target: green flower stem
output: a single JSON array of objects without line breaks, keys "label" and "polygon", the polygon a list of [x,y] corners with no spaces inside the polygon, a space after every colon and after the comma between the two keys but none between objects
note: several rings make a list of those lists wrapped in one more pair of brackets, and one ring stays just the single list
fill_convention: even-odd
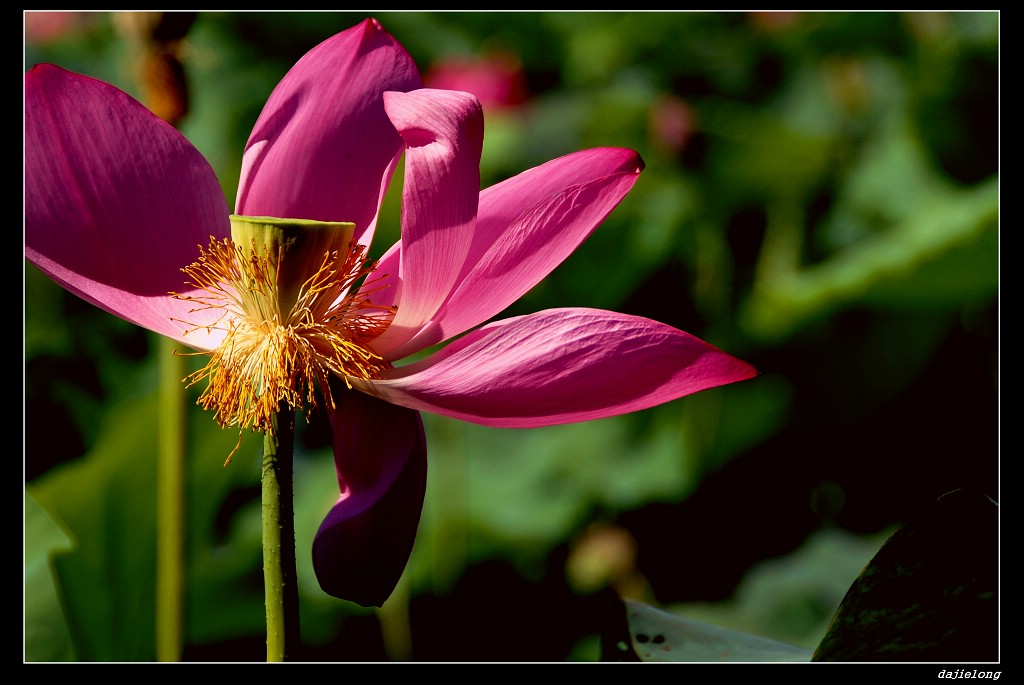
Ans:
[{"label": "green flower stem", "polygon": [[300,640],[299,607],[295,550],[293,491],[294,410],[281,408],[276,417],[276,436],[265,435],[262,468],[262,531],[267,632],[267,662],[281,662],[293,657]]},{"label": "green flower stem", "polygon": [[156,492],[157,520],[156,599],[156,659],[161,662],[175,662],[181,660],[183,636],[184,550],[185,524],[185,387],[180,380],[185,376],[184,358],[174,353],[174,342],[160,335],[158,348],[159,364],[159,396],[160,418],[158,429],[158,443]]}]

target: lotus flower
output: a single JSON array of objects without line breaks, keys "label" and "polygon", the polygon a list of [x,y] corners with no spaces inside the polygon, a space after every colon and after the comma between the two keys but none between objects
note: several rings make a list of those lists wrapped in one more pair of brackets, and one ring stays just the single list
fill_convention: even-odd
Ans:
[{"label": "lotus flower", "polygon": [[[644,165],[636,152],[602,147],[561,157],[480,191],[479,165],[484,129],[479,101],[467,93],[424,88],[408,52],[370,18],[316,46],[291,69],[272,93],[246,145],[233,217],[210,165],[185,138],[126,94],[107,84],[47,64],[26,73],[25,233],[27,258],[63,287],[107,311],[211,356],[197,378],[208,382],[201,400],[223,425],[272,430],[263,409],[283,402],[299,410],[320,404],[329,414],[340,495],[317,532],[312,552],[317,578],[325,592],[368,606],[382,604],[394,589],[411,552],[425,493],[427,453],[422,410],[489,426],[531,427],[589,420],[630,412],[756,375],[754,368],[693,336],[652,320],[595,309],[563,308],[486,323],[546,276],[591,234],[634,185]],[[405,154],[401,239],[374,265],[363,262],[395,166]],[[312,235],[320,251],[285,263],[284,253],[247,244],[230,228],[262,222]],[[409,364],[401,361],[446,340],[439,351]]]}]

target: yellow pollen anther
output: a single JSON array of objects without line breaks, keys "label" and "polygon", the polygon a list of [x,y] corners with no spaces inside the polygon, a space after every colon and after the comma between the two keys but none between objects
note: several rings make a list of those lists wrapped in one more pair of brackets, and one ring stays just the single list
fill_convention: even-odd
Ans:
[{"label": "yellow pollen anther", "polygon": [[177,299],[195,304],[190,311],[219,310],[219,315],[212,324],[190,326],[189,332],[201,329],[224,330],[224,339],[203,368],[184,379],[190,386],[204,380],[208,382],[197,403],[213,412],[221,427],[236,426],[274,434],[274,417],[281,406],[296,409],[335,408],[329,378],[337,374],[352,388],[348,378],[375,379],[390,365],[368,346],[391,323],[396,309],[371,302],[368,278],[377,264],[366,264],[365,247],[352,240],[353,225],[232,216],[233,239],[211,240],[196,262],[182,269],[194,291],[189,294],[170,293]]}]

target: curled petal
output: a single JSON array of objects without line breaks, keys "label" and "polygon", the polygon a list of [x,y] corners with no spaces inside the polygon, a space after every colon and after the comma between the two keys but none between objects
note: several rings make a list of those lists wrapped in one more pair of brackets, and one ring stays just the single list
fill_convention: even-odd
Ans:
[{"label": "curled petal", "polygon": [[406,144],[405,180],[403,190],[401,254],[397,281],[392,273],[390,287],[398,291],[392,296],[399,309],[388,330],[373,343],[375,351],[392,360],[404,355],[394,353],[432,317],[455,286],[473,239],[480,185],[479,167],[483,140],[483,117],[481,107],[475,96],[463,92],[423,89],[409,93],[386,93],[384,106]]},{"label": "curled petal", "polygon": [[643,409],[703,390],[753,377],[758,372],[748,364],[687,333],[649,319],[593,309],[551,309],[490,324],[455,341],[425,360],[392,370],[386,379],[359,384],[360,389],[396,404],[490,426],[526,428],[596,419]]},{"label": "curled petal", "polygon": [[534,168],[487,189],[480,195],[480,210],[470,252],[451,296],[418,335],[391,354],[396,358],[402,358],[436,343],[450,339],[498,314],[537,284],[568,257],[598,226],[619,203],[635,184],[644,165],[639,156],[631,150],[616,148],[597,148],[568,155]]},{"label": "curled petal", "polygon": [[387,600],[401,576],[412,549],[425,495],[427,456],[422,420],[418,412],[385,403],[361,393],[348,391],[341,386],[334,395],[342,400],[332,415],[335,460],[341,494],[320,526],[313,543],[313,566],[321,588],[330,595],[366,606],[380,606]]},{"label": "curled petal", "polygon": [[185,318],[199,322],[196,316],[186,314],[190,305],[167,297],[168,292],[187,290],[181,268],[199,257],[198,245],[229,234],[228,211],[223,192],[209,164],[183,136],[128,95],[108,84],[49,65],[37,65],[25,75],[25,241],[27,258],[65,288],[109,312],[151,330],[206,350],[217,342],[203,333],[184,336],[185,326],[171,318]]},{"label": "curled petal", "polygon": [[369,244],[379,208],[403,143],[385,114],[382,95],[386,90],[404,91],[420,87],[421,80],[415,65],[405,49],[374,20],[369,19],[328,39],[302,57],[275,88],[256,123],[246,146],[236,204],[237,214],[355,222],[357,237],[363,244]]}]

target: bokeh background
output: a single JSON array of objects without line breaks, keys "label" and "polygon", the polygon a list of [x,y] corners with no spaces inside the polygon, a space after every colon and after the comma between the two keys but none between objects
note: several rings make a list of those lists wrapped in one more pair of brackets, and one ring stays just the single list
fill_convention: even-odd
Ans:
[{"label": "bokeh background", "polygon": [[[337,492],[326,428],[316,419],[298,426],[296,510],[304,658],[313,661],[596,661],[602,613],[611,597],[630,597],[700,621],[814,648],[850,584],[888,535],[948,491],[969,486],[999,500],[999,14],[994,12],[661,13],[649,12],[382,12],[376,17],[412,54],[430,86],[468,90],[480,96],[485,110],[484,186],[578,148],[609,145],[638,149],[648,166],[632,192],[585,245],[504,315],[560,306],[599,307],[648,316],[695,334],[756,365],[762,376],[628,416],[536,430],[499,430],[425,415],[430,464],[425,509],[412,559],[396,592],[381,610],[364,609],[320,592],[308,558],[312,535]],[[67,294],[25,263],[25,655],[28,660],[153,661],[158,343],[156,338]],[[154,107],[178,107],[180,129],[212,163],[232,206],[244,142],[269,93],[290,66],[316,43],[364,19],[363,13],[214,12],[166,17],[161,37],[171,68],[144,74],[145,22],[113,13],[26,13],[25,68],[46,61],[111,82]],[[221,466],[237,437],[189,402],[188,430],[185,628],[183,660],[258,661],[265,659],[259,511],[259,439],[247,439],[229,467]],[[398,193],[390,193],[373,253],[379,254],[398,237]],[[180,89],[168,105],[148,90],[160,76]]]}]

